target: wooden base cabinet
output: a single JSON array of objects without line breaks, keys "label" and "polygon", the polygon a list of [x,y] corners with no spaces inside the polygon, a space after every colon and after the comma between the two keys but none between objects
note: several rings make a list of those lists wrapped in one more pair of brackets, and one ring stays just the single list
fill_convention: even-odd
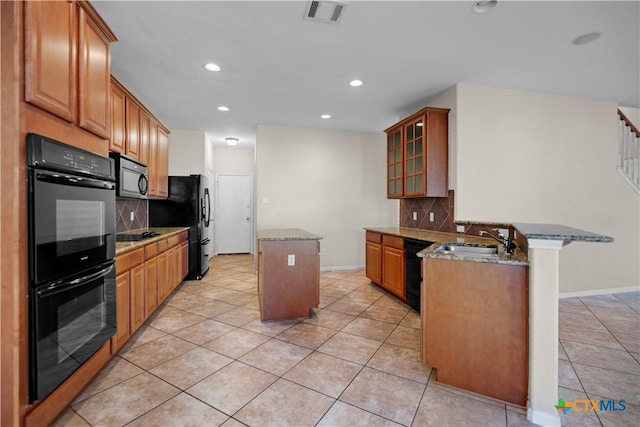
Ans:
[{"label": "wooden base cabinet", "polygon": [[188,232],[185,231],[123,254],[116,257],[116,310],[117,330],[115,336],[111,340],[111,350],[112,354],[118,351],[122,346],[140,327],[144,322],[177,286],[181,283],[188,271],[183,264],[183,257],[188,260]]},{"label": "wooden base cabinet", "polygon": [[401,299],[406,301],[406,290],[404,238],[368,231],[366,233],[366,276],[374,283]]},{"label": "wooden base cabinet", "polygon": [[423,262],[422,312],[421,351],[424,363],[436,369],[438,382],[522,406],[526,405],[528,386],[527,378],[528,368],[528,267],[513,265],[426,258]]},{"label": "wooden base cabinet", "polygon": [[[262,321],[308,317],[311,309],[319,305],[319,240],[258,240],[258,296]],[[294,265],[290,265],[290,257],[294,257]]]}]

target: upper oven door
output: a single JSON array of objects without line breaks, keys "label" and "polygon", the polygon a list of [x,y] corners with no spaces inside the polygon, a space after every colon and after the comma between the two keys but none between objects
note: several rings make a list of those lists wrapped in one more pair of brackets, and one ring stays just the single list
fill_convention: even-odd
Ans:
[{"label": "upper oven door", "polygon": [[31,244],[30,249],[31,286],[37,286],[114,258],[115,254],[115,186],[114,182],[37,169],[30,169],[30,197],[29,224]]}]

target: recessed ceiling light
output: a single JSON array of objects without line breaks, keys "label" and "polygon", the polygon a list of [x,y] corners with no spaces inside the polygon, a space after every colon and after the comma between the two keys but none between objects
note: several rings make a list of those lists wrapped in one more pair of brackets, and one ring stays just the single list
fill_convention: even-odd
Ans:
[{"label": "recessed ceiling light", "polygon": [[238,143],[239,139],[239,138],[232,137],[228,137],[226,138],[225,139],[226,143],[231,146],[235,146]]},{"label": "recessed ceiling light", "polygon": [[217,109],[220,111],[229,111],[229,108],[225,106],[219,106]]},{"label": "recessed ceiling light", "polygon": [[331,118],[331,115],[327,114],[324,114],[322,115],[321,116],[322,119],[327,119]]},{"label": "recessed ceiling light", "polygon": [[581,45],[593,42],[594,41],[601,37],[601,33],[597,32],[594,32],[590,33],[584,34],[572,40],[572,44],[577,45]]},{"label": "recessed ceiling light", "polygon": [[363,85],[363,82],[361,80],[357,80],[357,79],[349,82],[349,85],[352,87],[359,87]]},{"label": "recessed ceiling light", "polygon": [[489,12],[490,11],[497,5],[497,0],[484,0],[480,1],[476,1],[473,6],[472,8],[473,12],[480,14]]},{"label": "recessed ceiling light", "polygon": [[208,63],[204,65],[204,67],[206,70],[216,72],[221,70],[221,69],[217,64],[213,63]]}]

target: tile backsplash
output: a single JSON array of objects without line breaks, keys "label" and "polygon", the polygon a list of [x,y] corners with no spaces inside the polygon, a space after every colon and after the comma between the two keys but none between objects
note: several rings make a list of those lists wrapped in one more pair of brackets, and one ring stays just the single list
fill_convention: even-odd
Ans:
[{"label": "tile backsplash", "polygon": [[[465,225],[465,230],[464,234],[478,236],[481,230],[488,231],[495,235],[497,234],[491,229],[498,227],[509,229],[510,236],[513,236],[513,229],[508,224],[490,223],[454,222],[454,190],[449,190],[448,197],[435,197],[404,199],[400,199],[400,210],[399,215],[400,221],[400,227],[412,228],[444,232],[456,233],[456,225]],[[434,216],[434,221],[430,221],[429,216],[430,211]],[[413,220],[413,215],[414,211],[417,215],[417,220]]]},{"label": "tile backsplash", "polygon": [[[148,201],[143,199],[138,199],[116,198],[116,232],[120,233],[148,227]],[[131,212],[134,212],[134,220],[131,222]]]}]

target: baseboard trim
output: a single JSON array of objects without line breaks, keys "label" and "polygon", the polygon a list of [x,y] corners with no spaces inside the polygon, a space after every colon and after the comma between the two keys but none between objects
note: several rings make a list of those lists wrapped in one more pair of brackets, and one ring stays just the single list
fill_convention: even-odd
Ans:
[{"label": "baseboard trim", "polygon": [[636,287],[632,286],[632,287],[613,288],[605,289],[591,290],[574,292],[562,293],[558,294],[560,299],[564,298],[594,296],[610,294],[623,293],[629,292],[640,291],[640,287]]},{"label": "baseboard trim", "polygon": [[330,266],[320,267],[320,271],[332,271],[351,270],[356,270],[363,269],[366,267],[363,265],[357,265],[353,266]]}]

